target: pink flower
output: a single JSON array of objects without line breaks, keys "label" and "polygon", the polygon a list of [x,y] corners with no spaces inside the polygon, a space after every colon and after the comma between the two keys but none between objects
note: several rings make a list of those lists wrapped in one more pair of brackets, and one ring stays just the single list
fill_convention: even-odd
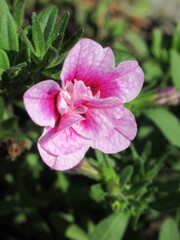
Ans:
[{"label": "pink flower", "polygon": [[62,86],[52,80],[47,80],[39,83],[30,88],[24,95],[24,104],[29,115],[36,124],[45,127],[43,133],[38,142],[38,150],[44,162],[51,168],[62,171],[70,169],[80,163],[89,147],[95,148],[105,153],[116,153],[127,148],[136,135],[137,129],[135,119],[132,113],[122,105],[132,100],[139,94],[143,84],[143,72],[136,61],[128,61],[122,62],[116,67],[113,53],[110,48],[103,48],[97,43],[89,39],[82,39],[71,50],[65,60],[61,74]]}]

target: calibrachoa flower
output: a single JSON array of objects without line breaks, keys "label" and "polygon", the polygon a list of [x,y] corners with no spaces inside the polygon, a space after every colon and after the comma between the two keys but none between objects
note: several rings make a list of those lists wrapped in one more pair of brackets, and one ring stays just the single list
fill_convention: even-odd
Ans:
[{"label": "calibrachoa flower", "polygon": [[38,150],[44,162],[51,168],[61,171],[71,169],[80,163],[89,147],[100,150],[105,153],[116,153],[127,148],[136,135],[137,127],[133,114],[123,106],[123,103],[133,100],[139,93],[143,84],[143,72],[136,61],[126,61],[122,62],[116,67],[113,53],[110,48],[102,48],[99,44],[92,40],[88,39],[82,39],[71,50],[65,60],[61,73],[62,86],[52,80],[43,81],[30,88],[24,95],[24,104],[29,115],[36,124],[45,127],[43,133],[38,142]]}]

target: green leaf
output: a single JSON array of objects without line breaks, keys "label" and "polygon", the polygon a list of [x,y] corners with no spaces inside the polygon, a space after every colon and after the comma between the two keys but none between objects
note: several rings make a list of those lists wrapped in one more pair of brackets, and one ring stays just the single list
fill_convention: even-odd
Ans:
[{"label": "green leaf", "polygon": [[58,12],[58,8],[55,6],[50,6],[44,10],[41,14],[39,18],[39,20],[42,31],[43,32],[45,41],[47,41],[47,40],[51,33],[53,31],[57,16]]},{"label": "green leaf", "polygon": [[177,147],[180,147],[180,123],[177,117],[167,110],[159,107],[155,109],[151,109],[144,111],[145,116],[155,123],[155,125],[159,128],[162,133],[171,144]]},{"label": "green leaf", "polygon": [[84,32],[84,30],[85,29],[81,28],[76,32],[75,32],[73,36],[66,41],[63,45],[61,50],[63,53],[69,51],[74,45],[78,40],[79,42],[79,40],[82,36]]},{"label": "green leaf", "polygon": [[23,62],[31,63],[29,62],[31,62],[30,49],[26,47],[23,47],[16,55],[14,59],[13,65],[17,65]]},{"label": "green leaf", "polygon": [[69,226],[66,231],[65,235],[68,239],[77,240],[87,240],[87,235],[84,230],[79,227],[78,225],[74,224],[73,224]]},{"label": "green leaf", "polygon": [[10,65],[8,57],[5,51],[1,49],[0,50],[0,68],[4,70],[5,70],[9,69]]},{"label": "green leaf", "polygon": [[60,78],[60,72],[59,67],[54,67],[56,68],[48,69],[42,72],[43,75],[51,79],[58,80],[59,82]]},{"label": "green leaf", "polygon": [[58,49],[58,51],[61,46],[64,36],[64,34],[68,21],[70,15],[69,12],[65,12],[60,19],[54,28],[52,32],[49,36],[46,43],[46,49],[48,49],[56,39],[58,40],[58,44],[57,49]]},{"label": "green leaf", "polygon": [[25,44],[27,48],[29,48],[32,53],[35,54],[35,50],[32,44],[25,33],[21,28],[20,30],[19,28],[18,33],[21,39]]},{"label": "green leaf", "polygon": [[155,61],[153,60],[152,60],[145,62],[143,65],[143,69],[145,73],[145,81],[148,82],[156,81],[158,79],[162,78],[163,74],[163,72],[160,65]]},{"label": "green leaf", "polygon": [[169,195],[165,197],[161,198],[150,204],[150,208],[151,207],[156,210],[161,212],[165,212],[174,210],[180,207],[180,192],[176,192],[178,193],[172,193]]},{"label": "green leaf", "polygon": [[91,191],[102,198],[104,197],[106,193],[104,191],[102,188],[101,184],[99,183],[95,184],[91,186]]},{"label": "green leaf", "polygon": [[171,75],[174,86],[178,88],[180,91],[180,55],[177,51],[173,50],[171,50],[170,55],[171,72]]},{"label": "green leaf", "polygon": [[14,0],[13,4],[12,15],[14,19],[16,26],[17,29],[21,27],[23,23],[24,17],[24,13],[26,2],[26,0]]},{"label": "green leaf", "polygon": [[163,33],[161,29],[154,29],[152,33],[152,51],[154,55],[157,59],[168,61],[169,61],[167,50],[164,48],[163,47]]},{"label": "green leaf", "polygon": [[149,181],[147,180],[142,180],[138,182],[133,185],[130,189],[128,193],[130,195],[134,195],[140,193],[142,191],[144,191],[144,189],[149,183]]},{"label": "green leaf", "polygon": [[173,35],[172,46],[173,49],[178,51],[180,48],[180,23],[178,23],[175,30]]},{"label": "green leaf", "polygon": [[8,6],[5,0],[0,0],[0,34],[0,48],[5,50],[14,51],[18,51],[19,47],[18,42],[18,36],[17,36],[15,23],[11,14],[10,13]]},{"label": "green leaf", "polygon": [[97,160],[100,164],[103,164],[105,158],[103,153],[102,152],[98,150],[93,150],[95,151],[95,155]]},{"label": "green leaf", "polygon": [[[64,59],[66,57],[67,53],[63,53],[65,54],[61,54],[54,58],[53,62],[52,60],[51,63],[45,68],[48,69],[53,68],[60,64]],[[52,48],[56,49],[54,47],[50,47],[49,49]]]},{"label": "green leaf", "polygon": [[148,47],[146,43],[143,39],[142,37],[141,37],[137,34],[131,31],[127,31],[129,32],[126,32],[125,36],[126,40],[130,43],[140,57],[144,58],[149,55]]},{"label": "green leaf", "polygon": [[47,68],[48,65],[51,65],[52,62],[56,60],[58,56],[58,52],[55,48],[51,46],[46,53],[43,58],[42,64],[44,65],[44,68]]},{"label": "green leaf", "polygon": [[5,106],[4,102],[3,97],[0,97],[0,122],[2,119],[3,115]]},{"label": "green leaf", "polygon": [[34,14],[33,12],[32,17],[32,32],[33,44],[34,42],[36,56],[41,59],[44,55],[45,51],[45,43],[44,38],[40,24],[39,20],[35,12]]},{"label": "green leaf", "polygon": [[112,214],[98,223],[98,225],[97,225],[92,233],[89,237],[88,240],[120,240],[122,239],[127,226],[130,218],[130,216],[129,212],[121,212],[119,211]]},{"label": "green leaf", "polygon": [[134,56],[133,58],[132,56],[128,51],[120,50],[116,50],[114,51],[115,61],[115,62],[117,66],[120,62],[128,60],[135,60]]},{"label": "green leaf", "polygon": [[133,166],[129,165],[127,166],[121,171],[120,180],[120,185],[122,189],[124,188],[126,184],[130,181],[133,173]]},{"label": "green leaf", "polygon": [[159,240],[178,240],[180,239],[180,235],[178,227],[175,221],[171,218],[167,219],[163,222],[163,223],[161,227],[159,236]]},{"label": "green leaf", "polygon": [[23,68],[27,67],[27,63],[25,62],[19,64],[15,66],[14,66],[7,70],[7,73],[9,78],[13,78],[17,76],[22,70]]}]

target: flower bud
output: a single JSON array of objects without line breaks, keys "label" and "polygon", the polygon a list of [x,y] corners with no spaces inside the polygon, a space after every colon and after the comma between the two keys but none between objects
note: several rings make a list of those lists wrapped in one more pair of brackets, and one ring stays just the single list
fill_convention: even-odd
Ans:
[{"label": "flower bud", "polygon": [[156,95],[156,101],[157,105],[177,105],[179,103],[180,99],[180,93],[177,88],[173,87],[168,87],[161,89]]}]

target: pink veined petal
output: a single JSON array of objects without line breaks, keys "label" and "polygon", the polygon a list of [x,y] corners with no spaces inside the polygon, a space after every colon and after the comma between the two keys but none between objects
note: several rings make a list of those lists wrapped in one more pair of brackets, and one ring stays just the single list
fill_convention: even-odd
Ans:
[{"label": "pink veined petal", "polygon": [[57,129],[52,129],[43,136],[39,141],[40,146],[50,153],[54,154],[52,155],[57,155],[59,156],[68,154],[76,152],[83,148],[85,146],[90,145],[90,140],[77,134],[74,129],[70,127],[71,128],[67,128],[60,131],[55,130]]},{"label": "pink veined petal", "polygon": [[95,86],[93,90],[95,92],[99,90],[100,90],[101,96],[99,97],[104,98],[112,96],[116,96],[121,98],[123,103],[128,102],[134,99],[139,93],[143,85],[144,79],[144,75],[142,70],[139,66],[137,61],[124,61],[119,64],[113,72],[109,76],[109,81],[103,84]]},{"label": "pink veined petal", "polygon": [[90,39],[81,39],[71,50],[65,60],[61,74],[61,77],[63,84],[64,87],[67,80],[72,81],[75,79],[77,80],[81,80],[85,82],[86,86],[92,86],[101,84],[108,79],[108,74],[112,72],[114,70],[115,64],[114,56],[111,49],[109,48],[105,48],[103,49],[101,45]]},{"label": "pink veined petal", "polygon": [[116,119],[120,118],[122,117],[124,113],[124,109],[120,99],[116,98],[108,98],[106,99],[95,99],[87,101],[86,100],[85,107],[87,104],[88,108],[88,111],[84,114],[85,120],[83,120],[77,123],[72,126],[75,131],[81,135],[88,138],[94,139],[100,136],[108,136],[111,130],[115,127],[116,123]]},{"label": "pink veined petal", "polygon": [[118,118],[122,116],[122,108],[121,110],[122,103],[121,99],[116,97],[108,97],[110,98],[100,99],[95,98],[91,99],[87,99],[89,98],[82,99],[82,101],[83,105],[89,108],[99,108],[97,109],[104,108],[109,108],[111,109],[113,107],[119,107],[120,115],[119,117],[118,115]]},{"label": "pink veined petal", "polygon": [[99,150],[105,153],[110,154],[116,153],[122,151],[128,147],[136,135],[137,131],[137,127],[135,119],[133,115],[129,110],[125,108],[124,111],[124,116],[120,119],[117,120],[116,124],[117,124],[115,128],[110,132],[109,136],[103,137],[100,136],[98,139],[98,137],[92,141],[91,147]]},{"label": "pink veined petal", "polygon": [[82,39],[74,46],[66,58],[61,74],[61,78],[64,86],[66,81],[81,80],[87,85],[85,86],[90,86],[94,95],[100,90],[100,97],[104,98],[112,96],[120,97],[123,102],[128,102],[135,98],[139,93],[142,87],[144,79],[143,71],[139,66],[137,61],[126,61],[122,62],[115,68],[114,56],[110,48],[103,48],[97,43],[89,39]]},{"label": "pink veined petal", "polygon": [[64,171],[72,168],[78,165],[83,159],[90,146],[91,145],[86,145],[84,146],[80,149],[77,151],[70,154],[68,154],[63,156],[59,156],[58,155],[57,160],[54,165],[54,169]]},{"label": "pink veined petal", "polygon": [[50,153],[43,148],[41,146],[39,142],[38,143],[38,149],[44,163],[48,165],[51,168],[60,171],[65,171],[70,169],[74,167],[80,163],[84,157],[86,152],[89,148],[89,145],[86,145],[77,151],[76,152],[60,156],[57,156],[51,153]]},{"label": "pink veined petal", "polygon": [[57,128],[56,131],[60,131],[70,127],[74,125],[76,123],[85,119],[83,116],[78,113],[78,109],[77,111],[73,111],[71,110],[65,114],[62,115],[60,121],[60,123],[59,123]]},{"label": "pink veined petal", "polygon": [[135,137],[137,133],[137,126],[135,118],[131,111],[126,108],[124,108],[124,114],[122,118],[118,120],[117,121],[116,126],[116,130],[121,133],[121,134],[127,138],[132,141]]},{"label": "pink veined petal", "polygon": [[23,97],[26,110],[33,121],[37,124],[41,126],[47,126],[54,127],[57,117],[57,111],[55,105],[55,97],[58,91],[60,91],[60,86],[55,81],[51,80],[46,80],[35,85],[26,91]]}]

